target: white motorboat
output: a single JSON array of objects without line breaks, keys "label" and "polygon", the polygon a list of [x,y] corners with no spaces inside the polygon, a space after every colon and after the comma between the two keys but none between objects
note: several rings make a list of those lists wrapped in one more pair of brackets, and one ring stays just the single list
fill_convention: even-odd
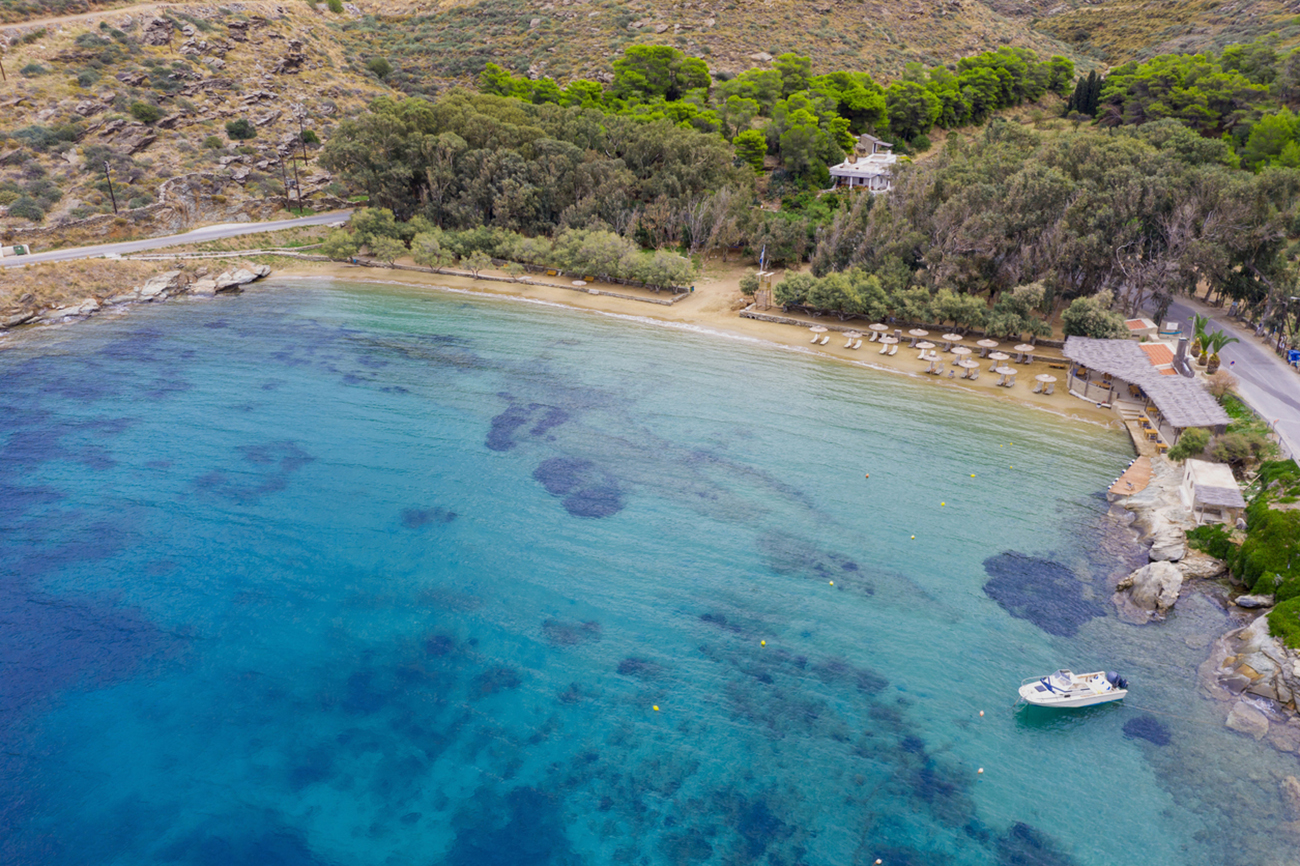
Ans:
[{"label": "white motorboat", "polygon": [[1075,674],[1063,668],[1047,676],[1026,678],[1019,688],[1020,698],[1029,704],[1045,707],[1074,708],[1090,706],[1122,699],[1126,696],[1128,683],[1123,677],[1114,672],[1096,672],[1084,674]]}]

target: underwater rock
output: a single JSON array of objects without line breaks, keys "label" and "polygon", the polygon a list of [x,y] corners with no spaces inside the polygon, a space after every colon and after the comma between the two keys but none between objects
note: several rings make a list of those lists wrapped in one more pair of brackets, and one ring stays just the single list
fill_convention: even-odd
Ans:
[{"label": "underwater rock", "polygon": [[1273,606],[1275,602],[1274,595],[1241,595],[1234,600],[1234,604],[1245,609],[1255,609]]},{"label": "underwater rock", "polygon": [[607,517],[617,513],[623,509],[622,493],[615,479],[591,461],[581,458],[557,457],[541,462],[534,471],[533,477],[543,485],[550,494],[563,497],[563,505],[570,514],[581,517]]},{"label": "underwater rock", "polygon": [[1226,727],[1252,737],[1257,741],[1267,735],[1270,723],[1264,713],[1248,703],[1243,699],[1239,699],[1230,711],[1225,722]]},{"label": "underwater rock", "polygon": [[621,675],[647,679],[657,678],[662,672],[661,666],[651,661],[635,657],[627,657],[618,664],[617,673]]},{"label": "underwater rock", "polygon": [[428,509],[407,509],[402,512],[402,525],[409,529],[415,529],[434,524],[447,524],[453,522],[458,516],[455,512],[439,507]]},{"label": "underwater rock", "polygon": [[542,631],[547,641],[553,646],[572,646],[600,640],[602,635],[601,625],[596,621],[568,622],[552,619],[548,619],[542,623]]},{"label": "underwater rock", "polygon": [[1286,809],[1288,820],[1295,821],[1300,820],[1300,780],[1292,775],[1284,778],[1280,784],[1282,799]]},{"label": "underwater rock", "polygon": [[1081,625],[1104,614],[1104,607],[1083,595],[1083,585],[1071,570],[1056,562],[1012,551],[1008,551],[985,560],[984,567],[991,578],[983,587],[985,593],[1014,617],[1027,619],[1049,634],[1068,637],[1074,636]]},{"label": "underwater rock", "polygon": [[[520,788],[510,791],[505,798],[504,809],[497,803],[485,803],[457,818],[455,842],[443,862],[448,866],[538,866],[577,863],[578,858],[571,848],[564,832],[565,820],[553,796],[532,788]],[[502,826],[498,826],[503,813],[509,816]]]},{"label": "underwater rock", "polygon": [[515,689],[522,685],[522,680],[519,674],[515,669],[505,665],[499,665],[482,672],[475,676],[471,684],[471,697],[484,697],[504,691]]},{"label": "underwater rock", "polygon": [[1159,746],[1164,746],[1169,744],[1171,737],[1167,728],[1153,716],[1144,714],[1131,719],[1125,723],[1122,730],[1126,737],[1132,739],[1143,739]]},{"label": "underwater rock", "polygon": [[1114,601],[1122,619],[1139,625],[1152,619],[1162,620],[1169,609],[1173,607],[1182,588],[1183,574],[1177,567],[1168,562],[1156,561],[1138,569],[1119,581]]},{"label": "underwater rock", "polygon": [[1006,835],[999,838],[996,846],[998,866],[1074,866],[1075,861],[1057,848],[1056,843],[1047,835],[1033,827],[1022,822],[1016,822]]},{"label": "underwater rock", "polygon": [[525,404],[512,402],[504,411],[493,418],[485,443],[490,450],[503,451],[515,448],[517,431],[536,419],[528,433],[535,438],[544,438],[551,429],[568,421],[570,416],[567,411],[558,407],[535,403]]}]

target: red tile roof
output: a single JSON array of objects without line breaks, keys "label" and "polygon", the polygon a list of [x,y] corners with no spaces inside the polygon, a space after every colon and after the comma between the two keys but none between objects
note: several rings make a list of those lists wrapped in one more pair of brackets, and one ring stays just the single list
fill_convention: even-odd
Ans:
[{"label": "red tile roof", "polygon": [[1146,353],[1152,364],[1158,368],[1167,365],[1172,365],[1174,360],[1173,352],[1166,345],[1159,343],[1144,343],[1139,346]]}]

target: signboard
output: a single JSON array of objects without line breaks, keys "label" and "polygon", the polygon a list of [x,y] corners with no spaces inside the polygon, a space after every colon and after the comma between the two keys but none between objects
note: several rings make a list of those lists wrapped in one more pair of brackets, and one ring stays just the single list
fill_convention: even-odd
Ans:
[{"label": "signboard", "polygon": [[1288,350],[1288,355],[1287,359],[1288,363],[1293,364],[1300,362],[1300,350]]}]

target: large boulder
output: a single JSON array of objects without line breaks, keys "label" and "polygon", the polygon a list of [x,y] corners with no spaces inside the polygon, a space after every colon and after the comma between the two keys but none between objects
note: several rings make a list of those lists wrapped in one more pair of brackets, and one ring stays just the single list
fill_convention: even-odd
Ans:
[{"label": "large boulder", "polygon": [[1148,555],[1151,562],[1177,562],[1183,558],[1187,552],[1186,540],[1184,531],[1176,527],[1171,526],[1163,530],[1152,538],[1152,544]]},{"label": "large boulder", "polygon": [[1228,728],[1250,736],[1257,740],[1263,739],[1267,735],[1269,728],[1269,722],[1267,716],[1262,712],[1243,699],[1239,699],[1233,706],[1229,713],[1225,723]]},{"label": "large boulder", "polygon": [[215,278],[217,292],[234,290],[245,284],[251,283],[257,279],[258,275],[252,271],[244,268],[224,272]]},{"label": "large boulder", "polygon": [[182,271],[176,270],[162,273],[150,278],[145,284],[137,289],[138,294],[143,298],[150,299],[154,298],[165,293],[173,293],[182,286]]},{"label": "large boulder", "polygon": [[174,28],[171,22],[164,18],[153,18],[144,27],[141,40],[144,44],[152,46],[164,46],[170,43],[174,32]]},{"label": "large boulder", "polygon": [[1247,609],[1255,609],[1271,607],[1276,603],[1273,595],[1241,595],[1233,601],[1238,606]]},{"label": "large boulder", "polygon": [[1270,635],[1268,617],[1260,616],[1248,625],[1226,636],[1228,653],[1220,671],[1220,681],[1234,693],[1245,692],[1285,704],[1292,702],[1300,684],[1297,680],[1295,657],[1275,638]]},{"label": "large boulder", "polygon": [[1178,567],[1183,574],[1185,579],[1215,579],[1221,577],[1227,570],[1227,566],[1223,561],[1197,550],[1188,550],[1182,558],[1178,560]]},{"label": "large boulder", "polygon": [[1177,567],[1167,562],[1157,561],[1137,569],[1118,583],[1115,601],[1121,617],[1130,622],[1143,623],[1153,619],[1162,619],[1168,610],[1174,606],[1182,587],[1183,575]]},{"label": "large boulder", "polygon": [[210,297],[215,295],[217,291],[217,284],[215,279],[197,279],[190,287],[190,293],[202,297]]}]

